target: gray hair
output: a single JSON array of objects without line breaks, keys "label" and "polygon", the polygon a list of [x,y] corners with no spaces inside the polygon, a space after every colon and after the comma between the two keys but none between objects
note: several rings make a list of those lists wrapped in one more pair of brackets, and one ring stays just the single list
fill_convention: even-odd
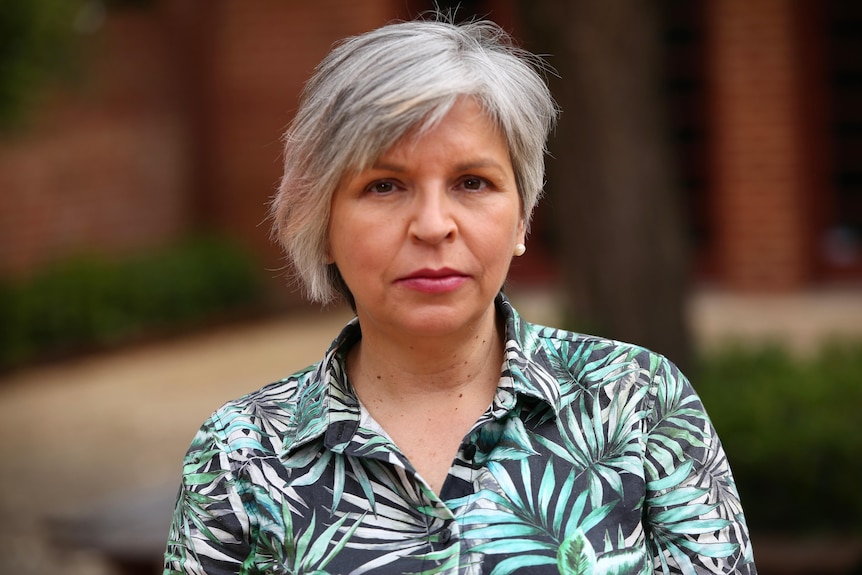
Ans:
[{"label": "gray hair", "polygon": [[340,293],[353,301],[334,264],[327,264],[329,215],[332,196],[345,175],[368,168],[399,139],[415,129],[420,133],[442,119],[460,97],[473,96],[506,138],[521,201],[524,221],[527,225],[544,185],[544,157],[547,137],[558,115],[556,106],[540,73],[548,69],[538,57],[515,46],[507,33],[490,21],[478,21],[457,25],[449,22],[415,21],[393,24],[341,41],[319,65],[303,90],[297,114],[284,135],[284,173],[272,204],[273,234],[282,244],[298,278],[312,300],[326,304]]}]

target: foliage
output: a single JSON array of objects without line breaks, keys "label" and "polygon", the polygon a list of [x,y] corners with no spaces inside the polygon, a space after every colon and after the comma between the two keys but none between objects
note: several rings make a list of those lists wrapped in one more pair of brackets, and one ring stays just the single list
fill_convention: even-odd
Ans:
[{"label": "foliage", "polygon": [[862,531],[862,498],[858,486],[862,471],[862,426],[859,418],[862,405],[862,342],[840,344],[835,342],[824,347],[818,355],[809,359],[795,358],[779,348],[728,349],[705,358],[694,381],[724,444],[730,460],[752,530],[808,532],[824,530],[845,530]]},{"label": "foliage", "polygon": [[73,66],[76,42],[75,20],[83,4],[83,0],[0,0],[0,129],[10,127],[22,116],[26,103],[49,77],[69,71]]},{"label": "foliage", "polygon": [[180,245],[120,261],[82,257],[56,264],[24,282],[0,282],[0,370],[45,357],[109,345],[158,332],[166,332],[197,324],[213,316],[234,310],[249,309],[262,301],[262,288],[251,258],[231,244],[211,238],[190,240]]}]

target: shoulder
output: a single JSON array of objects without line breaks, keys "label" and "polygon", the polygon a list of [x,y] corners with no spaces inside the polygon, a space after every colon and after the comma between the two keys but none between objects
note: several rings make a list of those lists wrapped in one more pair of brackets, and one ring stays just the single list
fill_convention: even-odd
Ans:
[{"label": "shoulder", "polygon": [[648,373],[653,374],[676,369],[667,358],[640,345],[529,322],[520,315],[506,298],[501,296],[498,305],[506,325],[507,348],[517,350],[525,359],[545,364],[546,368],[571,373],[575,370],[579,376],[603,376],[605,368],[612,370],[623,366],[644,370]]},{"label": "shoulder", "polygon": [[282,379],[268,384],[254,391],[226,403],[215,412],[216,416],[227,412],[244,411],[254,411],[256,407],[271,405],[286,406],[296,401],[299,396],[314,382],[316,372],[319,364],[313,364]]},{"label": "shoulder", "polygon": [[204,424],[196,440],[212,452],[220,451],[233,460],[278,454],[286,446],[308,441],[323,434],[328,424],[328,411],[333,398],[337,400],[348,394],[344,364],[344,354],[360,336],[358,322],[354,319],[345,326],[321,360],[282,379],[227,403],[214,412]]},{"label": "shoulder", "polygon": [[317,363],[296,372],[287,377],[226,403],[216,410],[204,424],[203,429],[211,433],[221,449],[236,456],[252,453],[256,455],[277,453],[287,436],[295,430],[303,405],[324,402],[324,390],[319,373],[321,364]]},{"label": "shoulder", "polygon": [[653,412],[658,398],[670,395],[694,395],[689,382],[673,362],[663,355],[637,344],[525,322],[521,322],[520,339],[524,354],[530,361],[540,365],[559,385],[563,405],[585,395],[601,399],[602,403],[616,398],[636,406],[650,420],[659,416]]},{"label": "shoulder", "polygon": [[590,380],[601,380],[614,375],[619,376],[620,372],[633,370],[653,381],[670,372],[678,373],[676,366],[665,356],[639,345],[622,341],[524,322],[524,331],[527,335],[524,339],[525,352],[535,357],[544,358],[553,368]]},{"label": "shoulder", "polygon": [[654,398],[668,381],[685,381],[677,368],[664,356],[640,345],[588,334],[532,323],[523,319],[506,298],[502,296],[498,301],[498,308],[505,321],[506,337],[506,358],[517,390],[531,390],[559,408],[586,395],[596,398],[602,396],[606,402],[614,397],[635,403],[642,408],[651,408]]}]

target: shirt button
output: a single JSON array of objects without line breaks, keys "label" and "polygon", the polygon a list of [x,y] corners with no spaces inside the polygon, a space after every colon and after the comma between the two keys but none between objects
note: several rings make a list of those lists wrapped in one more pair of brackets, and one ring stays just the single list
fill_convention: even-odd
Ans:
[{"label": "shirt button", "polygon": [[441,545],[446,545],[450,542],[452,534],[450,528],[444,528],[440,530],[438,536],[438,540]]}]

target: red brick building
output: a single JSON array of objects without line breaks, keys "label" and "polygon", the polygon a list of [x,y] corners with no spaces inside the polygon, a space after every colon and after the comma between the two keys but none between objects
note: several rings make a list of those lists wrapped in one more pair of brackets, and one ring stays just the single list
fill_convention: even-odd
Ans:
[{"label": "red brick building", "polygon": [[[335,40],[429,8],[432,3],[415,0],[319,0],[313,3],[276,0],[154,0],[150,6],[109,10],[105,18],[85,40],[88,55],[82,84],[52,93],[37,104],[29,130],[0,139],[0,276],[23,276],[54,259],[82,251],[120,253],[168,242],[200,226],[213,227],[236,237],[260,254],[264,268],[278,269],[281,257],[267,235],[266,205],[280,174],[280,134],[290,118],[303,82]],[[696,266],[700,278],[733,291],[789,291],[837,281],[862,282],[862,8],[841,0],[807,3],[784,0],[714,0],[702,3],[667,0],[668,86]],[[489,15],[517,34],[518,20],[514,0],[461,1],[462,9]]]},{"label": "red brick building", "polygon": [[707,74],[709,192],[711,196],[713,235],[710,248],[719,279],[729,287],[750,289],[796,289],[812,283],[859,277],[862,270],[862,6],[837,0],[813,3],[772,0],[757,1],[724,0],[705,4],[705,67]]}]

